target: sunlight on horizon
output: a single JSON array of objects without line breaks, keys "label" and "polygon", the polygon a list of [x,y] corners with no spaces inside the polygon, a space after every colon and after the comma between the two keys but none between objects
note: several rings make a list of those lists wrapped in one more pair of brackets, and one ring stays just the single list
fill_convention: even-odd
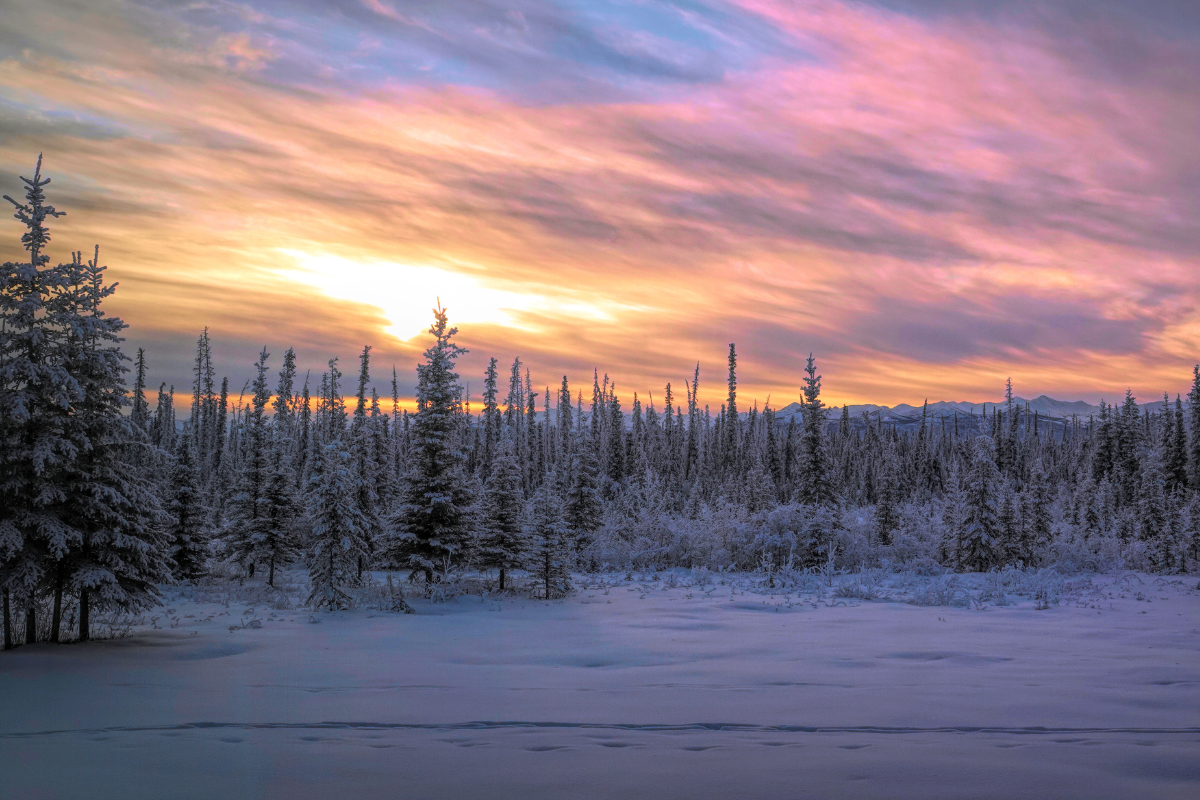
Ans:
[{"label": "sunlight on horizon", "polygon": [[299,269],[277,270],[279,276],[314,287],[332,298],[378,307],[390,322],[386,332],[406,342],[427,331],[431,323],[432,310],[439,303],[450,312],[451,324],[479,323],[524,328],[509,312],[529,310],[547,303],[547,299],[539,295],[513,292],[492,287],[471,276],[437,267],[382,261],[359,261],[328,254],[315,254],[289,249],[279,249],[297,262]]}]

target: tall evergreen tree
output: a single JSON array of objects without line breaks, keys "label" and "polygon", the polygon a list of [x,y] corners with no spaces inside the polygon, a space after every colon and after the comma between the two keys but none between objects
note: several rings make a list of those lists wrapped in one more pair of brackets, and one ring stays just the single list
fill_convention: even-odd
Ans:
[{"label": "tall evergreen tree", "polygon": [[483,440],[483,452],[482,465],[484,478],[488,474],[492,461],[495,457],[500,440],[501,416],[498,405],[498,360],[492,356],[485,374],[484,404],[482,424],[484,429]]},{"label": "tall evergreen tree", "polygon": [[899,505],[900,496],[897,458],[893,448],[890,447],[884,452],[881,467],[876,474],[877,481],[875,515],[875,536],[879,543],[886,546],[892,544],[894,533],[900,524]]},{"label": "tall evergreen tree", "polygon": [[1033,565],[1035,552],[1044,550],[1050,545],[1053,533],[1052,524],[1050,488],[1045,469],[1040,459],[1034,465],[1028,493],[1028,509],[1029,545],[1020,556],[1027,566]]},{"label": "tall evergreen tree", "polygon": [[499,590],[504,591],[508,572],[523,566],[528,556],[528,544],[523,521],[525,500],[522,489],[521,472],[516,462],[510,437],[506,436],[502,442],[499,453],[488,476],[483,498],[483,540],[480,547],[481,568],[498,570]]},{"label": "tall evergreen tree", "polygon": [[536,580],[543,599],[552,599],[564,596],[571,591],[569,568],[568,532],[557,498],[548,486],[542,486],[534,495],[529,513],[528,533],[533,541],[532,557],[530,561],[530,571]]},{"label": "tall evergreen tree", "polygon": [[365,539],[367,523],[354,498],[354,477],[351,457],[342,441],[336,439],[317,451],[308,485],[307,513],[311,529],[307,559],[312,589],[305,604],[317,609],[324,608],[332,610],[349,607],[353,601],[343,587],[356,583],[358,560],[366,555],[367,544]]},{"label": "tall evergreen tree", "polygon": [[1167,405],[1165,393],[1163,415],[1165,423],[1164,450],[1164,475],[1168,492],[1174,495],[1181,495],[1188,487],[1188,456],[1187,433],[1184,420],[1184,413],[1180,397],[1176,396],[1173,410]]},{"label": "tall evergreen tree", "polygon": [[100,305],[115,292],[116,284],[105,284],[97,249],[92,260],[85,263],[77,252],[70,267],[72,292],[71,313],[62,323],[67,335],[64,363],[81,391],[69,418],[74,440],[83,444],[59,482],[66,501],[66,516],[84,532],[78,549],[59,564],[60,583],[55,589],[55,610],[52,638],[57,638],[60,599],[64,585],[79,597],[80,637],[88,639],[91,606],[129,611],[145,609],[162,601],[158,585],[171,580],[163,525],[165,517],[151,481],[138,469],[131,450],[142,446],[121,409],[128,401],[124,380],[126,356],[122,353],[120,332],[127,326],[120,318],[107,316]]},{"label": "tall evergreen tree", "polygon": [[1189,434],[1188,443],[1188,457],[1190,485],[1193,490],[1200,490],[1200,365],[1195,365],[1193,372],[1193,380],[1192,387],[1188,395]]},{"label": "tall evergreen tree", "polygon": [[999,538],[1000,528],[996,506],[995,487],[1000,477],[995,465],[992,442],[988,437],[980,436],[975,439],[972,459],[964,490],[964,514],[961,526],[956,533],[955,556],[957,568],[962,571],[984,572],[998,565],[1001,559]]},{"label": "tall evergreen tree", "polygon": [[462,469],[463,455],[456,439],[457,415],[461,414],[461,388],[454,370],[456,358],[467,351],[450,341],[458,329],[448,327],[446,311],[440,307],[435,310],[435,321],[430,330],[436,341],[425,353],[425,363],[418,366],[417,412],[413,420],[411,465],[398,510],[391,520],[391,549],[394,557],[415,575],[421,573],[428,583],[444,575],[468,543],[470,498]]},{"label": "tall evergreen tree", "polygon": [[269,352],[264,347],[255,363],[256,375],[253,382],[254,394],[246,428],[245,451],[242,464],[238,474],[236,491],[229,502],[226,514],[225,538],[229,555],[251,575],[255,574],[256,561],[262,556],[261,547],[271,536],[265,505],[265,496],[271,468],[270,434],[265,416],[265,408],[270,399],[267,377]]},{"label": "tall evergreen tree", "polygon": [[271,447],[265,484],[263,488],[259,508],[261,519],[254,547],[256,557],[265,561],[268,569],[268,585],[273,586],[276,570],[294,562],[300,554],[301,549],[296,524],[303,512],[302,506],[295,490],[295,481],[286,459],[287,448],[285,435],[281,431],[275,437]]},{"label": "tall evergreen tree", "polygon": [[728,375],[727,379],[728,397],[725,409],[723,425],[723,467],[727,470],[733,470],[737,468],[738,458],[738,445],[740,441],[740,424],[736,399],[737,395],[737,383],[736,370],[737,360],[735,344],[730,342],[728,357]]},{"label": "tall evergreen tree", "polygon": [[207,573],[208,548],[207,513],[203,506],[194,446],[189,431],[185,431],[180,440],[172,470],[168,499],[165,509],[168,519],[167,536],[170,543],[169,553],[175,577],[184,580],[193,580]]},{"label": "tall evergreen tree", "polygon": [[595,453],[595,446],[588,435],[579,435],[576,439],[572,454],[571,481],[564,504],[565,520],[574,539],[574,548],[577,553],[586,550],[590,545],[596,532],[600,528],[603,509],[599,489],[599,465]]},{"label": "tall evergreen tree", "polygon": [[[42,177],[40,154],[32,178],[21,178],[26,187],[24,204],[4,196],[16,209],[15,217],[27,228],[20,241],[29,254],[29,262],[5,262],[0,269],[0,446],[0,584],[8,613],[10,597],[33,612],[33,600],[50,569],[82,544],[82,531],[66,516],[59,487],[62,471],[69,466],[78,448],[67,429],[67,416],[82,390],[58,357],[62,338],[61,323],[67,310],[61,300],[66,283],[62,268],[51,266],[49,257],[43,253],[51,237],[45,221],[65,215],[46,203],[44,189],[51,179]],[[12,623],[6,616],[5,630],[10,632]]]},{"label": "tall evergreen tree", "polygon": [[1177,548],[1174,534],[1172,514],[1168,504],[1165,481],[1158,452],[1155,450],[1149,453],[1141,472],[1137,506],[1138,512],[1138,537],[1145,543],[1147,555],[1153,570],[1160,572],[1174,572],[1177,568]]},{"label": "tall evergreen tree", "polygon": [[805,371],[802,411],[803,423],[800,439],[800,452],[798,460],[798,500],[803,503],[826,506],[834,505],[836,499],[830,481],[829,461],[825,443],[826,412],[820,397],[821,376],[816,375],[815,362],[810,352]]}]

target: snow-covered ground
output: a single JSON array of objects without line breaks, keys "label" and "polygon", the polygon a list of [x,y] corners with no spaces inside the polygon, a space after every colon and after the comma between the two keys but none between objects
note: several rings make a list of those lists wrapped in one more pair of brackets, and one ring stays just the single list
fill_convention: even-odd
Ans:
[{"label": "snow-covered ground", "polygon": [[562,601],[464,596],[437,603],[417,597],[415,616],[360,609],[336,614],[272,608],[259,588],[171,589],[169,606],[147,615],[128,637],[78,646],[33,645],[0,655],[0,798],[874,798],[1200,798],[1200,594],[1195,577],[1103,576],[1067,582],[1061,604],[1037,611],[1032,597],[1010,596],[1005,606],[989,601],[978,576],[956,595],[970,606],[916,606],[898,600],[927,592],[930,579],[886,579],[867,589],[885,600],[837,599],[831,587],[812,581],[780,591],[748,577],[693,586],[689,575],[586,578],[577,593]]}]

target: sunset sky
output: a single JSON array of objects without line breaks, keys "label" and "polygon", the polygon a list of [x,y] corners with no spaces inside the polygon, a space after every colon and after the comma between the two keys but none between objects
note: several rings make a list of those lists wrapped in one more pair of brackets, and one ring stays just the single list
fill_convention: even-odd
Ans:
[{"label": "sunset sky", "polygon": [[[1145,401],[1186,389],[1200,346],[1200,7],[1196,0],[977,0],[676,0],[196,0],[5,0],[0,18],[0,192],[15,195],[42,150],[51,201],[69,214],[53,226],[52,257],[97,244],[120,288],[109,305],[130,324],[128,343],[147,348],[153,384],[165,379],[186,393],[195,336],[209,325],[221,371],[239,388],[263,343],[278,357],[291,344],[315,375],[332,355],[352,374],[360,347],[372,343],[378,387],[394,362],[410,395],[434,300],[440,296],[470,353],[460,364],[477,400],[487,357],[523,357],[538,388],[568,376],[588,393],[593,366],[613,375],[623,402],[683,381],[700,361],[702,401],[720,404],[727,343],[739,345],[741,397],[780,406],[796,399],[806,355],[815,352],[830,403],[996,400],[1010,375],[1018,395],[1111,401],[1129,386]],[[20,226],[5,215],[0,260],[18,258]]]}]

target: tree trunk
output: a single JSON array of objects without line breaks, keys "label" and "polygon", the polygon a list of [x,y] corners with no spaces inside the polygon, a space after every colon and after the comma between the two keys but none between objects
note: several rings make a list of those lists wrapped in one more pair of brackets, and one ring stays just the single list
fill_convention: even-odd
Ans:
[{"label": "tree trunk", "polygon": [[248,572],[248,577],[253,578],[255,573],[255,562],[251,561],[249,565]]},{"label": "tree trunk", "polygon": [[60,639],[61,620],[62,612],[62,601],[64,578],[64,572],[60,563],[56,573],[54,600],[50,641],[54,643],[59,643]]},{"label": "tree trunk", "polygon": [[506,571],[502,566],[499,571],[499,591],[504,591],[505,587],[505,583]]},{"label": "tree trunk", "polygon": [[357,579],[361,580],[364,568],[364,559],[360,556],[357,563]]},{"label": "tree trunk", "polygon": [[268,585],[273,587],[273,583],[275,571],[275,558],[273,553],[269,560],[269,570]]},{"label": "tree trunk", "polygon": [[11,612],[10,607],[10,594],[8,589],[3,590],[3,614],[4,640],[3,649],[8,650],[12,649],[13,645]]},{"label": "tree trunk", "polygon": [[33,604],[32,598],[30,598],[26,614],[26,644],[31,644],[36,642],[36,613]]},{"label": "tree trunk", "polygon": [[79,641],[86,641],[90,639],[90,624],[89,615],[90,611],[89,596],[89,591],[85,588],[81,588],[80,593],[79,624]]}]

